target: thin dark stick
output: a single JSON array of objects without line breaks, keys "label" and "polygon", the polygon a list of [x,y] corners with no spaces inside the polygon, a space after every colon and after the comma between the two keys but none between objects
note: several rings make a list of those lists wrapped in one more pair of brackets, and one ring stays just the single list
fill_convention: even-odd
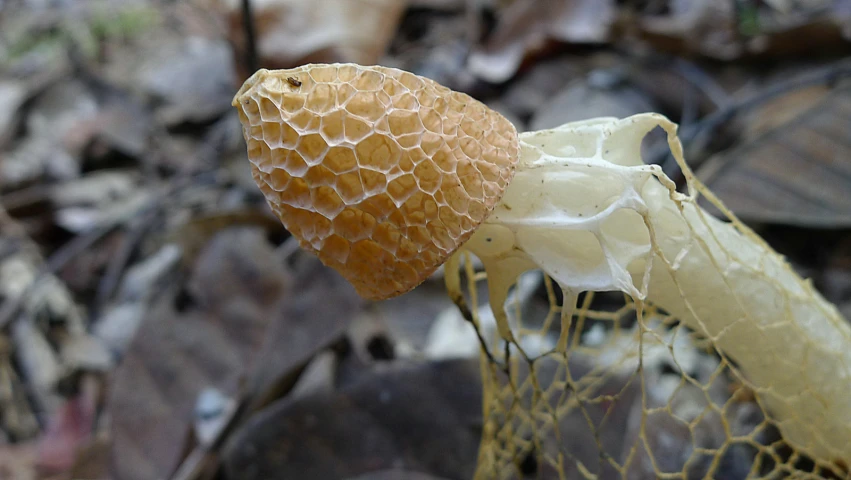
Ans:
[{"label": "thin dark stick", "polygon": [[716,108],[724,108],[731,100],[730,96],[721,85],[716,82],[713,78],[697,65],[687,60],[678,58],[674,60],[674,65],[677,71],[684,80],[701,91],[709,100],[715,104]]},{"label": "thin dark stick", "polygon": [[243,25],[245,36],[245,59],[248,70],[253,73],[258,69],[258,62],[256,45],[255,26],[251,0],[242,0]]},{"label": "thin dark stick", "polygon": [[45,262],[30,285],[17,297],[6,302],[0,307],[0,332],[16,317],[23,307],[28,296],[35,292],[38,286],[50,276],[63,268],[78,255],[95,244],[111,232],[137,217],[147,215],[164,205],[183,189],[195,182],[204,181],[210,175],[211,171],[204,171],[191,175],[182,175],[165,186],[162,191],[136,209],[95,229],[90,232],[77,236],[57,249]]},{"label": "thin dark stick", "polygon": [[110,260],[103,276],[98,286],[94,303],[90,316],[93,320],[98,317],[104,306],[108,303],[120,282],[127,266],[135,250],[141,241],[143,236],[148,230],[156,217],[153,210],[142,216],[140,221],[126,229],[126,234],[117,252]]},{"label": "thin dark stick", "polygon": [[459,296],[458,298],[452,298],[453,302],[459,310],[463,317],[474,329],[481,348],[488,358],[491,363],[500,367],[501,368],[505,368],[494,357],[487,345],[487,343],[481,333],[472,313],[463,296]]},{"label": "thin dark stick", "polygon": [[75,257],[111,232],[115,228],[120,225],[119,220],[97,228],[91,232],[76,237],[62,246],[45,262],[44,266],[40,269],[32,283],[24,289],[19,296],[6,302],[0,310],[0,330],[4,329],[15,317],[23,306],[27,297],[32,294],[43,281],[47,279],[49,275],[59,271]]},{"label": "thin dark stick", "polygon": [[[695,123],[680,129],[679,137],[686,148],[701,135],[710,133],[720,126],[730,121],[733,117],[741,112],[762,104],[771,99],[784,94],[804,88],[817,85],[832,85],[844,77],[851,76],[851,62],[844,60],[825,68],[775,84],[754,95],[742,100],[729,102],[727,106],[714,112]],[[675,168],[667,146],[648,158],[649,163],[658,163],[663,165],[663,170],[670,176]],[[690,167],[694,169],[699,166],[699,162],[689,162]],[[668,161],[662,162],[667,157]]]}]

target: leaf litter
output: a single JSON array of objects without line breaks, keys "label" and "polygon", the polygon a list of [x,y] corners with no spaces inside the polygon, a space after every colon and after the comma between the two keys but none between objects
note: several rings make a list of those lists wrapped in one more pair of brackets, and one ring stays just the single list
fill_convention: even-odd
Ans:
[{"label": "leaf litter", "polygon": [[[223,478],[470,479],[481,433],[481,396],[476,337],[444,293],[440,272],[408,296],[368,305],[340,278],[300,252],[272,216],[250,178],[237,120],[229,108],[232,94],[252,69],[240,1],[200,0],[178,4],[148,0],[115,3],[79,0],[48,6],[32,0],[0,2],[0,479]],[[849,117],[846,63],[851,12],[839,2],[741,2],[740,9],[708,0],[635,2],[566,1],[541,4],[524,0],[353,2],[346,0],[254,0],[256,64],[270,69],[313,61],[377,63],[405,68],[482,99],[523,127],[542,128],[575,119],[657,110],[676,120],[701,176],[738,215],[747,220],[846,312],[851,311],[851,264],[847,176]],[[596,422],[607,417],[599,439],[593,439],[586,418],[566,415],[564,428],[576,433],[569,449],[598,475],[608,473],[585,447],[598,440],[614,459],[636,433],[640,392],[616,377],[599,391],[619,393],[617,403],[585,412]],[[719,381],[708,400],[684,388],[677,394],[676,417],[660,413],[645,433],[651,452],[672,438],[684,445],[692,441],[682,419],[694,420],[703,448],[721,445],[725,434],[688,414],[725,400],[730,384]],[[755,424],[753,401],[742,400],[726,414],[733,429]],[[537,279],[520,296],[524,310],[547,309],[544,283]],[[739,479],[753,452],[734,448],[724,459],[724,472]],[[671,389],[670,366],[655,365],[651,393]],[[653,478],[651,453],[638,452],[633,478]],[[712,368],[714,358],[698,354],[693,368]],[[822,56],[801,62],[801,48],[817,49]],[[590,367],[577,356],[575,378]],[[820,241],[824,253],[813,256],[811,242]],[[644,151],[664,165],[651,143]],[[539,478],[558,478],[540,465]],[[545,438],[542,448],[560,449]],[[699,461],[689,473],[702,475]],[[537,467],[520,458],[523,469]]]}]

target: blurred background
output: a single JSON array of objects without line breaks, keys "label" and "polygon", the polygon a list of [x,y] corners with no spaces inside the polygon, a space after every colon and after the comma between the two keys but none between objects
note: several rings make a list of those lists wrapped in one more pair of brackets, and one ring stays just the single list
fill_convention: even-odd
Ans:
[{"label": "blurred background", "polygon": [[[469,479],[474,473],[482,422],[477,338],[445,294],[441,272],[413,292],[387,302],[365,303],[340,277],[300,251],[268,209],[251,177],[232,95],[256,68],[287,68],[310,62],[351,62],[399,67],[468,93],[505,115],[522,131],[554,127],[570,121],[655,111],[679,123],[689,165],[713,191],[851,319],[851,0],[55,0],[0,0],[0,479]],[[649,136],[642,155],[682,183],[662,137]],[[541,282],[529,287],[527,309],[549,308]],[[751,461],[746,455],[728,469],[725,478],[745,478]],[[554,478],[521,461],[527,478]]]}]

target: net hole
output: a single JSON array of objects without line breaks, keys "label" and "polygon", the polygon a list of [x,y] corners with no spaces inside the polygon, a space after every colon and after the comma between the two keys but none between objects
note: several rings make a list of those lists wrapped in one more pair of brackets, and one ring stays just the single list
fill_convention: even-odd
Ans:
[{"label": "net hole", "polygon": [[387,361],[395,359],[395,350],[392,344],[386,336],[382,335],[376,335],[367,342],[366,348],[372,359],[379,361]]},{"label": "net hole", "polygon": [[531,475],[535,475],[538,471],[538,462],[534,452],[529,452],[522,461],[519,466],[520,472],[525,476]]}]

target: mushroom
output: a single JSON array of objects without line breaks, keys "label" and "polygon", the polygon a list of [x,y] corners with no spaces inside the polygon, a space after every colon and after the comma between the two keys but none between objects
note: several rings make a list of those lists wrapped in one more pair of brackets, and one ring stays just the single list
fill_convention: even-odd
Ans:
[{"label": "mushroom", "polygon": [[243,124],[253,176],[275,213],[304,248],[315,253],[322,262],[340,272],[364,298],[379,300],[402,294],[419,285],[468,239],[498,202],[513,175],[519,152],[517,131],[508,120],[467,95],[452,91],[432,81],[397,69],[348,65],[309,65],[286,71],[260,70],[245,82],[234,99]]},{"label": "mushroom", "polygon": [[[470,251],[482,261],[488,277],[489,299],[502,339],[514,341],[504,304],[509,287],[528,269],[541,269],[563,289],[562,332],[556,351],[564,353],[576,296],[583,291],[622,291],[640,305],[650,302],[679,318],[685,325],[712,341],[718,350],[735,361],[790,445],[829,465],[851,456],[851,328],[835,308],[789,267],[785,260],[742,223],[693,176],[683,158],[675,124],[658,114],[642,114],[624,119],[602,118],[567,124],[555,129],[519,134],[507,120],[474,99],[407,72],[391,68],[340,64],[312,65],[281,71],[260,70],[248,79],[233,99],[242,121],[254,178],[274,211],[303,246],[346,277],[365,298],[382,299],[410,291],[445,261],[449,295],[461,297],[457,249]],[[656,126],[666,130],[670,147],[689,184],[688,194],[681,193],[657,165],[644,165],[640,155],[641,140]],[[711,216],[696,203],[701,194],[727,217],[728,222]]]}]

